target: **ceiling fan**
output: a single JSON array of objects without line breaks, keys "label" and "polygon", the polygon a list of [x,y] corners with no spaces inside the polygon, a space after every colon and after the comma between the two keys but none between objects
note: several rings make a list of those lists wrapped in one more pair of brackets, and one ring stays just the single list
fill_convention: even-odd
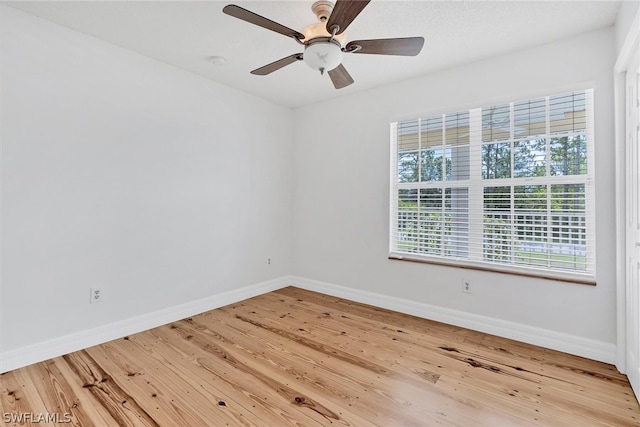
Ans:
[{"label": "ceiling fan", "polygon": [[343,53],[413,56],[419,55],[424,43],[424,37],[418,37],[360,40],[355,40],[347,43],[343,46],[345,39],[344,31],[362,11],[371,0],[337,0],[335,4],[326,0],[313,2],[312,9],[320,22],[306,26],[301,33],[236,5],[228,5],[223,8],[224,13],[253,24],[292,38],[304,47],[304,52],[293,54],[251,71],[255,75],[267,75],[297,61],[303,61],[314,70],[319,70],[321,74],[328,73],[335,88],[340,89],[354,83],[353,79],[342,64]]}]

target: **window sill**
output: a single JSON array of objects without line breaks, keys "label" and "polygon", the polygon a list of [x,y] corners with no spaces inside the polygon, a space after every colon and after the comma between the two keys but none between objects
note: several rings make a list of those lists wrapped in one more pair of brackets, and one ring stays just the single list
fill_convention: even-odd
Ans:
[{"label": "window sill", "polygon": [[432,256],[425,256],[410,254],[391,252],[388,258],[392,260],[406,261],[431,264],[448,266],[460,268],[498,273],[549,280],[592,286],[596,286],[596,280],[589,274],[556,272],[542,269],[530,268],[522,268],[511,266],[476,262],[459,260],[453,260]]}]

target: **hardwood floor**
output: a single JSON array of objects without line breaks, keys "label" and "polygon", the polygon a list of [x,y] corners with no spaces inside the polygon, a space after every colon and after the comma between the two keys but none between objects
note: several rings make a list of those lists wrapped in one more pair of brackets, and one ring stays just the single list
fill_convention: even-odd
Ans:
[{"label": "hardwood floor", "polygon": [[31,425],[126,426],[428,426],[435,425],[482,426],[544,425],[549,426],[640,426],[640,408],[626,379],[614,366],[295,288],[286,288],[164,326],[0,375],[1,413],[3,425]]}]

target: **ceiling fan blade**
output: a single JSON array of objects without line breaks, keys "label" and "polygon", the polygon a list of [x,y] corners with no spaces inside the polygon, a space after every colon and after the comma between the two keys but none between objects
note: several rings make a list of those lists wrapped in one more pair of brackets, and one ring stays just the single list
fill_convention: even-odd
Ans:
[{"label": "ceiling fan blade", "polygon": [[230,4],[223,8],[224,13],[234,17],[267,29],[281,34],[301,40],[305,37],[303,34],[278,23],[247,10],[236,5]]},{"label": "ceiling fan blade", "polygon": [[256,75],[267,75],[282,68],[295,62],[303,59],[303,53],[297,53],[281,59],[259,68],[252,71],[249,73]]},{"label": "ceiling fan blade", "polygon": [[326,25],[327,32],[333,33],[332,27],[337,26],[338,28],[336,34],[341,34],[361,12],[371,0],[337,0],[334,6]]},{"label": "ceiling fan blade", "polygon": [[[366,40],[357,40],[349,42],[345,47],[345,51],[349,52],[354,49],[352,53],[365,54],[397,55],[404,56],[415,56],[419,54],[424,44],[424,37],[410,37],[408,38],[378,39]],[[355,49],[356,46],[360,46],[360,49]]]},{"label": "ceiling fan blade", "polygon": [[352,84],[354,80],[341,63],[339,66],[332,70],[328,72],[333,84],[336,89],[340,89]]}]

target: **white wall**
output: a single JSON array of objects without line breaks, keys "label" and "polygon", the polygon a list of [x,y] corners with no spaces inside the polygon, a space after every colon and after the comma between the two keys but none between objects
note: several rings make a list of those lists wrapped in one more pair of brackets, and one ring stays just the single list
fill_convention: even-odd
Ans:
[{"label": "white wall", "polygon": [[[292,112],[254,97],[0,5],[2,50],[2,99],[3,249],[1,351],[9,351],[282,276],[291,271],[291,180]],[[89,287],[103,287],[104,303],[89,305]]]},{"label": "white wall", "polygon": [[[294,152],[294,195],[293,262],[295,275],[337,285],[534,327],[609,344],[615,344],[615,256],[613,95],[611,73],[615,57],[613,27],[567,40],[437,73],[374,90],[348,96],[296,110],[296,128]],[[492,102],[507,101],[573,89],[577,87],[594,87],[597,177],[597,287],[388,259],[389,181],[389,123],[393,118],[418,113],[455,111],[459,108],[482,106]],[[470,279],[476,291],[471,295],[460,292],[462,278]]]},{"label": "white wall", "polygon": [[626,0],[622,1],[616,18],[615,31],[616,53],[619,54],[632,26],[634,20],[640,12],[640,0]]}]

